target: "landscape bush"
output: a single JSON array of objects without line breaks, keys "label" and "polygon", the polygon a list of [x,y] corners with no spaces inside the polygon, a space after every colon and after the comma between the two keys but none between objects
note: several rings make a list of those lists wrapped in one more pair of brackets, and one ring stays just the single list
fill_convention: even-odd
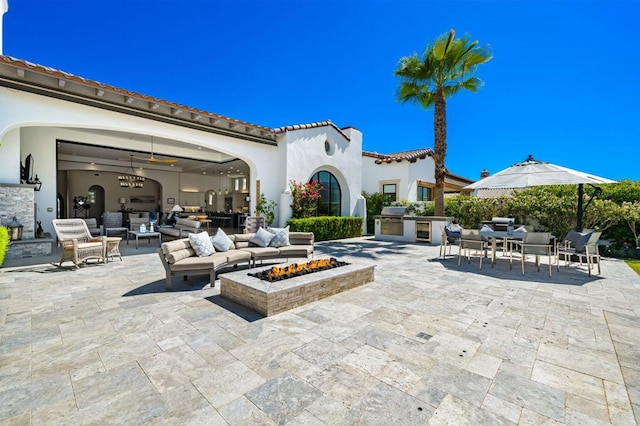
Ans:
[{"label": "landscape bush", "polygon": [[299,218],[288,219],[287,224],[290,228],[290,232],[313,232],[315,241],[323,241],[356,237],[362,236],[362,232],[363,218],[350,216],[319,216],[321,217]]}]

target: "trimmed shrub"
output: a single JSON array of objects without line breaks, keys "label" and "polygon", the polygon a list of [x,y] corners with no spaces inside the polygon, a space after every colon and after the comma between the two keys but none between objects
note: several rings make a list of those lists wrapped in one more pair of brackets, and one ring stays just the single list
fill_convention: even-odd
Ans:
[{"label": "trimmed shrub", "polygon": [[313,232],[315,241],[323,241],[347,238],[357,237],[362,235],[362,230],[363,218],[349,216],[345,217],[333,216],[321,216],[317,217],[295,219],[293,218],[288,220],[286,224],[290,226],[290,231],[295,232]]},{"label": "trimmed shrub", "polygon": [[0,226],[0,267],[3,264],[5,256],[8,250],[8,248],[10,241],[8,230],[6,227]]}]

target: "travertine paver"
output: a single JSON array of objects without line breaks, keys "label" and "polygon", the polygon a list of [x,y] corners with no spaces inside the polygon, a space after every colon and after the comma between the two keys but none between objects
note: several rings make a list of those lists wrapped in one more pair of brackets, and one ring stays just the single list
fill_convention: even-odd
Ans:
[{"label": "travertine paver", "polygon": [[578,424],[637,424],[640,414],[640,278],[620,260],[604,259],[601,276],[590,276],[576,265],[549,276],[530,267],[523,277],[517,268],[510,271],[507,259],[499,258],[495,267],[463,264],[458,268],[456,258],[436,259],[440,247],[360,238],[317,244],[317,255],[327,254],[349,262],[376,264],[375,281],[364,286],[267,318],[220,297],[219,286],[211,287],[206,276],[192,277],[172,291],[164,290],[164,272],[153,248],[122,247],[124,261],[63,271],[46,264],[0,269],[0,424],[161,424],[301,425]]}]

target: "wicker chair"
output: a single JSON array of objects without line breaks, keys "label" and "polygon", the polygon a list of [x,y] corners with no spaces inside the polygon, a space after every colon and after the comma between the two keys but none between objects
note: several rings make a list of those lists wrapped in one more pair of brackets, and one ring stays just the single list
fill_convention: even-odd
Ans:
[{"label": "wicker chair", "polygon": [[52,221],[55,232],[60,244],[62,245],[62,256],[59,266],[62,267],[63,262],[73,262],[76,268],[79,268],[79,263],[86,262],[90,259],[96,259],[102,262],[106,262],[107,236],[92,236],[84,220],[80,218],[72,219],[55,219]]}]

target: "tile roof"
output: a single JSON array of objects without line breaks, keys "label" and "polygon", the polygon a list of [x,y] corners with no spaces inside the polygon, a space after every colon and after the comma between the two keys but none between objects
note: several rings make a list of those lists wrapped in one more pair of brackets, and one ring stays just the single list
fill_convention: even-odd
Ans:
[{"label": "tile roof", "polygon": [[344,128],[340,128],[334,124],[331,120],[327,120],[318,122],[303,124],[290,125],[279,127],[272,130],[277,134],[284,133],[288,131],[292,131],[304,129],[318,128],[320,127],[331,126],[344,136],[346,140],[350,140],[346,133],[342,130],[348,128],[354,128],[350,126]]},{"label": "tile roof", "polygon": [[[21,69],[44,75],[95,88],[97,92],[102,91],[120,94],[125,98],[133,98],[149,102],[150,108],[155,109],[159,105],[167,106],[174,109],[191,113],[195,116],[202,116],[211,118],[213,120],[222,120],[236,125],[252,127],[266,133],[272,133],[273,129],[201,110],[161,99],[120,88],[88,79],[63,71],[53,68],[37,64],[24,60],[4,55],[0,55],[0,63],[4,63]],[[60,89],[64,88],[65,84],[59,84]],[[100,94],[93,97],[98,98]]]},{"label": "tile roof", "polygon": [[369,157],[376,158],[375,163],[378,164],[396,162],[400,162],[404,160],[411,162],[415,162],[419,159],[424,159],[428,156],[433,156],[433,151],[429,148],[422,148],[418,149],[387,154],[380,154],[373,152],[363,151],[362,154]]}]

